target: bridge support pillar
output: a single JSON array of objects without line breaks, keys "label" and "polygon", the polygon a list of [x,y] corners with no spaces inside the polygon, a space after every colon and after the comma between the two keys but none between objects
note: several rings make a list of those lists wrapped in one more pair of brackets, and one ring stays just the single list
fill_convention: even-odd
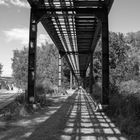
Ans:
[{"label": "bridge support pillar", "polygon": [[102,19],[102,104],[105,105],[109,105],[109,37],[108,22],[108,15],[107,8],[104,9],[104,14],[102,15],[104,15]]},{"label": "bridge support pillar", "polygon": [[86,86],[86,72],[83,77],[83,87],[85,90]]},{"label": "bridge support pillar", "polygon": [[73,75],[71,70],[70,72],[70,89],[72,89],[73,83],[72,84],[73,80]]},{"label": "bridge support pillar", "polygon": [[93,54],[91,52],[90,61],[90,93],[92,96],[93,90],[93,81],[94,83],[93,79],[94,81],[93,76]]},{"label": "bridge support pillar", "polygon": [[73,77],[73,85],[75,88],[76,84],[76,80],[74,76]]},{"label": "bridge support pillar", "polygon": [[30,19],[30,25],[29,40],[29,45],[28,60],[28,86],[27,101],[29,104],[33,104],[35,101],[35,89],[36,73],[36,55],[37,39],[37,23],[34,17],[33,12],[34,14],[34,9],[31,8]]},{"label": "bridge support pillar", "polygon": [[59,53],[58,66],[58,86],[59,90],[58,88],[59,92],[62,85],[62,58],[60,54]]}]

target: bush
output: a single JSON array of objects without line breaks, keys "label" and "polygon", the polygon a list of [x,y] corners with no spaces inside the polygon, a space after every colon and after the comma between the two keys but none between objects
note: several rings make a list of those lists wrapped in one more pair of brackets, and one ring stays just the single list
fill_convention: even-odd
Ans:
[{"label": "bush", "polygon": [[18,95],[15,100],[17,102],[20,104],[24,104],[26,100],[25,98],[25,94],[26,94],[28,93],[23,93],[19,95]]},{"label": "bush", "polygon": [[16,100],[12,102],[6,106],[2,109],[1,108],[0,113],[3,117],[3,119],[7,120],[8,121],[9,120],[16,119],[16,118],[19,114],[21,108],[21,104]]},{"label": "bush", "polygon": [[36,103],[39,103],[41,107],[51,105],[51,101],[50,101],[46,99],[46,94],[52,94],[53,92],[53,90],[48,82],[44,82],[42,83],[37,85],[36,88],[36,94],[35,99]]},{"label": "bush", "polygon": [[52,83],[45,80],[45,81],[42,82],[41,85],[43,89],[45,94],[52,94],[54,91],[52,87],[53,87]]},{"label": "bush", "polygon": [[46,99],[46,95],[37,95],[36,98],[36,103],[38,104],[39,103],[41,107],[48,106],[49,106],[53,103],[51,101]]},{"label": "bush", "polygon": [[120,86],[120,91],[123,95],[125,93],[128,94],[134,94],[138,92],[139,92],[139,87],[140,89],[139,84],[137,81],[133,80],[128,80],[130,81],[125,81],[121,82],[119,86]]},{"label": "bush", "polygon": [[37,84],[39,85],[36,85],[36,89],[35,87],[37,95],[39,94],[40,95],[44,95],[45,93],[45,89],[44,85],[41,84]]},{"label": "bush", "polygon": [[[40,107],[43,107],[52,105],[52,100],[47,100],[46,98],[46,94],[51,92],[52,92],[52,90],[48,84],[44,85],[42,84],[38,84],[36,87],[36,94],[35,98],[36,104],[34,104],[34,107],[30,105],[26,104],[27,98],[27,91],[25,91],[25,93],[20,94],[16,97],[14,101],[13,101],[8,105],[1,110],[0,113],[3,114],[4,118],[4,119],[9,120],[16,118],[18,116],[25,116],[27,113],[27,115],[31,113],[32,113],[38,109],[40,109]],[[47,93],[45,92],[48,91]]]},{"label": "bush", "polygon": [[113,94],[115,95],[110,96],[110,103],[109,110],[110,112],[109,113],[114,116],[119,115],[120,107],[121,102],[120,97],[120,95],[116,94],[117,95]]},{"label": "bush", "polygon": [[102,86],[100,82],[98,82],[94,84],[93,87],[93,96],[92,94],[93,100],[94,98],[97,102],[101,102],[102,90]]},{"label": "bush", "polygon": [[134,94],[119,92],[119,87],[117,90],[117,87],[113,85],[111,85],[110,92],[111,90],[110,99],[110,103],[108,115],[110,115],[113,120],[115,120],[115,121],[122,132],[123,132],[129,136],[140,136],[140,119],[139,121],[140,113],[140,93]]}]

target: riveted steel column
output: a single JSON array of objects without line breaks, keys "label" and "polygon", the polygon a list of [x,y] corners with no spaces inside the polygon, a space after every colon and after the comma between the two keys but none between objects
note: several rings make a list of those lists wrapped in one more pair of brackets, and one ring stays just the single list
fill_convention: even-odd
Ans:
[{"label": "riveted steel column", "polygon": [[76,84],[76,80],[74,75],[73,77],[73,85],[75,88]]},{"label": "riveted steel column", "polygon": [[94,83],[93,78],[93,54],[91,52],[90,61],[90,94],[94,93],[93,92],[93,81]]},{"label": "riveted steel column", "polygon": [[33,15],[34,11],[34,9],[31,9],[30,20],[30,26],[29,41],[29,46],[28,61],[28,91],[27,100],[29,104],[31,104],[35,102],[35,88],[36,72],[36,54],[37,38],[37,24],[36,20],[35,20]]},{"label": "riveted steel column", "polygon": [[62,80],[62,58],[60,54],[59,54],[58,67],[58,87],[60,91]]},{"label": "riveted steel column", "polygon": [[73,79],[72,70],[71,72],[70,70],[70,89],[72,89],[73,83],[72,85]]},{"label": "riveted steel column", "polygon": [[102,104],[104,105],[108,105],[109,103],[109,37],[108,22],[108,15],[107,8],[104,8],[104,12],[102,20]]}]

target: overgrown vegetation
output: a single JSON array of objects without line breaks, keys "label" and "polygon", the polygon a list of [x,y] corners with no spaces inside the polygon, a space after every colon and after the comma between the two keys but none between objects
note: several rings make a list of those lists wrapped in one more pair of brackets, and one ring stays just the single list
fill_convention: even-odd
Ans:
[{"label": "overgrown vegetation", "polygon": [[25,93],[22,94],[16,97],[16,99],[2,110],[1,112],[0,110],[0,114],[4,114],[4,119],[10,120],[15,118],[18,116],[22,116],[27,115],[42,108],[47,107],[52,105],[53,101],[45,97],[47,96],[51,97],[60,94],[66,95],[67,94],[65,88],[69,83],[69,75],[70,71],[68,66],[67,63],[63,57],[63,59],[62,63],[63,67],[62,72],[62,77],[63,87],[60,89],[58,89],[58,58],[59,54],[57,48],[53,45],[55,44],[48,44],[46,41],[46,45],[42,45],[41,47],[37,47],[37,59],[36,82],[35,99],[35,103],[32,107],[27,104],[27,89],[28,59],[28,48],[25,47],[21,50],[14,50],[14,55],[12,61],[13,61],[12,66],[13,72],[13,76],[15,80],[16,84],[17,87],[25,90]]},{"label": "overgrown vegetation", "polygon": [[3,65],[0,63],[0,77],[1,77]]},{"label": "overgrown vegetation", "polygon": [[20,117],[24,117],[39,111],[40,110],[44,108],[48,108],[47,107],[52,105],[53,103],[53,101],[52,100],[48,98],[47,100],[46,95],[44,91],[44,88],[40,86],[38,86],[36,92],[37,90],[36,95],[36,104],[35,104],[32,106],[28,105],[26,101],[27,101],[26,98],[26,93],[19,94],[15,99],[14,101],[13,101],[2,109],[0,111],[0,116],[5,120],[10,121],[8,120],[18,119]]},{"label": "overgrown vegetation", "polygon": [[[37,47],[37,61],[36,80],[36,85],[37,87],[40,86],[44,87],[45,93],[52,92],[53,89],[51,88],[55,87],[56,88],[58,84],[58,58],[59,54],[57,48],[53,45],[55,44],[48,44],[46,41],[46,45],[42,45],[41,47]],[[28,48],[25,47],[21,50],[14,50],[14,56],[12,60],[13,61],[12,66],[13,72],[13,76],[15,79],[16,84],[19,88],[26,89],[27,87],[27,77],[28,71],[27,73],[28,67]],[[64,58],[62,62],[63,67],[62,72],[62,80],[64,87],[68,85],[69,81],[69,67],[68,67],[66,62]]]},{"label": "overgrown vegetation", "polygon": [[[108,112],[107,112],[109,116],[113,119],[121,130],[123,132],[128,135],[131,140],[131,137],[135,137],[134,139],[140,136],[140,91],[139,93],[140,85],[140,73],[139,69],[140,63],[140,32],[134,33],[129,33],[125,36],[123,33],[118,33],[110,32],[109,39],[110,53],[109,51],[110,57],[109,59],[110,63],[110,107]],[[57,90],[58,76],[58,52],[56,48],[52,45],[46,43],[46,45],[41,47],[37,49],[37,81],[36,90],[38,94],[36,96],[37,100],[35,100],[43,105],[47,103],[44,99],[45,94],[54,92],[55,87]],[[17,50],[14,51],[13,66],[12,64],[13,70],[13,75],[15,78],[17,85],[22,88],[27,88],[27,62],[28,62],[27,58],[28,52],[27,48],[22,49],[21,51]],[[98,75],[99,79],[97,80],[101,81],[102,73],[101,75],[102,63],[101,42],[99,42],[98,46],[95,52],[93,61],[94,65],[94,75]],[[62,80],[66,87],[69,80],[69,69],[65,61],[63,61]],[[89,78],[88,77],[87,84],[88,85]],[[96,93],[96,90],[92,90]],[[99,86],[98,84],[94,86]],[[96,96],[101,96],[100,94]],[[99,87],[98,90],[99,92]]]},{"label": "overgrown vegetation", "polygon": [[140,138],[140,105],[140,93],[130,94],[128,93],[130,92],[124,93],[122,92],[112,91],[113,89],[111,90],[112,93],[110,97],[110,104],[108,112],[107,112],[108,114],[116,123],[122,132],[124,132],[131,139],[132,135],[136,140],[136,138]]},{"label": "overgrown vegetation", "polygon": [[[109,40],[110,52],[110,59],[109,57],[110,65],[110,104],[109,109],[107,112],[113,121],[115,121],[117,125],[123,133],[124,132],[130,139],[131,140],[135,140],[140,138],[140,82],[139,77],[140,79],[140,73],[139,69],[140,63],[140,32],[132,33],[128,33],[125,37],[122,33],[118,33],[110,32],[110,37],[109,35],[110,41]],[[101,42],[100,42],[96,50],[94,57],[94,68],[97,69],[97,73],[101,79],[101,71],[102,67],[101,62],[102,62],[101,51]],[[96,92],[96,88],[95,87],[98,85],[94,85],[94,91]]]}]

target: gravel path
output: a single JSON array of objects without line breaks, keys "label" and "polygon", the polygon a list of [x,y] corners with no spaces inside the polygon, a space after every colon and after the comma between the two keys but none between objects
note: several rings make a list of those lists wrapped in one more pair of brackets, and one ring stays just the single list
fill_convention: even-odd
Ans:
[{"label": "gravel path", "polygon": [[123,137],[120,132],[106,115],[102,112],[95,112],[95,107],[93,103],[93,101],[90,95],[81,90],[82,91],[75,92],[72,96],[68,98],[60,109],[58,109],[56,113],[55,113],[47,120],[36,129],[28,139],[29,140],[125,140],[127,139]]},{"label": "gravel path", "polygon": [[56,104],[33,115],[24,119],[23,118],[15,122],[14,121],[9,123],[7,122],[0,122],[0,140],[128,140],[122,136],[120,132],[107,116],[102,112],[97,112],[95,111],[95,107],[92,99],[90,95],[81,90],[79,90],[70,96],[66,98],[61,97],[59,98],[53,99],[56,100]]}]

